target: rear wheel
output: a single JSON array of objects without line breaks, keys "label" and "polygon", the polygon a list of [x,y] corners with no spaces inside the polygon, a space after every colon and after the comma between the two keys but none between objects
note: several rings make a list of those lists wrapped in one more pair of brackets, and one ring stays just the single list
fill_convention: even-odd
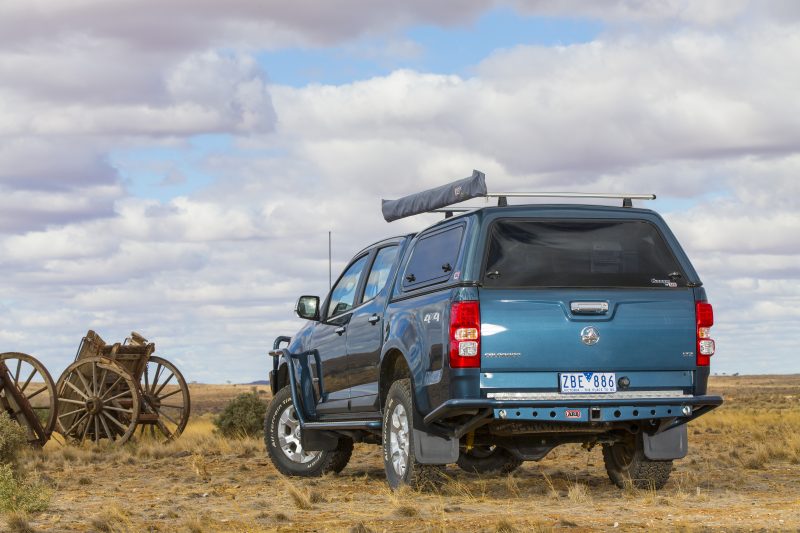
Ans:
[{"label": "rear wheel", "polygon": [[632,435],[623,441],[612,444],[603,444],[603,457],[608,476],[618,487],[623,488],[630,486],[642,489],[662,489],[668,480],[674,463],[670,460],[650,460],[644,455],[642,434]]},{"label": "rear wheel", "polygon": [[394,382],[388,392],[382,426],[382,435],[384,462],[387,481],[391,489],[396,489],[403,485],[407,485],[416,490],[432,487],[436,485],[441,479],[442,466],[419,463],[416,458],[414,445],[413,420],[413,401],[410,380],[406,378]]},{"label": "rear wheel", "polygon": [[267,409],[265,420],[265,442],[270,459],[277,470],[287,476],[315,477],[331,472],[337,473],[344,469],[350,459],[353,448],[353,440],[345,437],[339,438],[337,449],[332,451],[311,451],[303,448],[301,440],[301,429],[289,387],[284,387],[274,396]]},{"label": "rear wheel", "polygon": [[466,447],[461,449],[457,463],[460,468],[467,472],[481,474],[507,474],[512,472],[518,468],[523,462],[506,449],[495,446],[474,446],[470,451],[466,451]]}]

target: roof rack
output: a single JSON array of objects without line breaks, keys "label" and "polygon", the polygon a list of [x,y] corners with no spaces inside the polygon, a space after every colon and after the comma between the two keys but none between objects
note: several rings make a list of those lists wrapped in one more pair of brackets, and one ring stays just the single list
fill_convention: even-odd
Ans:
[{"label": "roof rack", "polygon": [[485,174],[477,170],[473,170],[472,176],[449,184],[394,200],[382,200],[382,209],[384,217],[387,222],[419,214],[433,212],[445,212],[445,218],[451,218],[455,212],[465,212],[479,208],[457,207],[448,207],[454,204],[478,197],[499,199],[497,205],[501,207],[508,206],[508,198],[531,198],[535,197],[552,198],[578,198],[623,199],[623,207],[629,208],[633,206],[633,200],[656,200],[656,194],[557,192],[488,192],[485,183]]},{"label": "roof rack", "polygon": [[586,198],[609,199],[623,199],[623,207],[632,207],[632,200],[656,200],[656,194],[604,193],[561,192],[500,192],[498,193],[487,193],[485,197],[498,197],[498,206],[507,206],[507,198],[512,197],[533,197],[556,198]]}]

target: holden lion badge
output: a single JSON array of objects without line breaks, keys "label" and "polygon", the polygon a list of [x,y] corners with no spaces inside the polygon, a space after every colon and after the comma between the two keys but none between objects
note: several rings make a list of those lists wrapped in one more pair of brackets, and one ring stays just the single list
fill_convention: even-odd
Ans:
[{"label": "holden lion badge", "polygon": [[580,331],[581,340],[585,345],[590,346],[596,344],[599,340],[599,333],[597,329],[593,326],[587,326]]}]

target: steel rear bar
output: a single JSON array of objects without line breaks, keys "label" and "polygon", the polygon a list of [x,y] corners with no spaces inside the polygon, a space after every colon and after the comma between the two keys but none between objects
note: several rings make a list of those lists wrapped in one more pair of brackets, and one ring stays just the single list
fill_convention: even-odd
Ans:
[{"label": "steel rear bar", "polygon": [[[467,415],[476,413],[483,418],[489,417],[495,410],[502,409],[509,410],[522,409],[573,408],[640,407],[671,406],[677,407],[675,415],[676,422],[673,426],[685,423],[706,413],[721,405],[724,400],[719,396],[704,395],[687,397],[639,398],[594,399],[590,400],[577,398],[572,399],[522,400],[500,400],[484,398],[466,399],[453,399],[445,402],[424,417],[425,424],[432,425],[445,419],[460,415]],[[689,406],[693,409],[690,415],[682,415],[681,408],[685,406]],[[586,422],[585,418],[579,422]],[[456,430],[456,434],[461,432]]]}]

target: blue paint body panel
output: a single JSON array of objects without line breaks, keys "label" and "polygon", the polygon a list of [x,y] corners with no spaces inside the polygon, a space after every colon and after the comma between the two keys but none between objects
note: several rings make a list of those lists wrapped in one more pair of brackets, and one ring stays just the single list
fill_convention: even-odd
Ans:
[{"label": "blue paint body panel", "polygon": [[[352,328],[348,320],[309,322],[292,341],[287,351],[297,353],[316,350],[315,339],[336,343],[337,353],[320,353],[321,369],[314,363],[298,364],[296,381],[313,380],[313,384],[300,384],[304,397],[317,404],[307,410],[321,420],[364,414],[378,417],[396,365],[403,366],[414,390],[414,426],[436,434],[462,437],[459,427],[468,432],[471,417],[509,421],[596,424],[598,434],[621,429],[638,432],[629,425],[646,420],[650,427],[666,431],[722,404],[721,397],[706,395],[709,368],[696,365],[696,302],[707,299],[697,274],[677,240],[658,213],[644,209],[572,205],[529,205],[504,207],[489,207],[446,219],[418,233],[377,243],[356,254],[356,259],[368,254],[371,262],[379,248],[394,244],[400,249],[384,289],[373,300],[358,302],[348,313],[359,329],[352,334],[335,328]],[[624,287],[489,288],[482,278],[493,223],[508,219],[529,221],[642,222],[655,229],[684,278],[679,286]],[[449,356],[450,312],[453,302],[479,301],[481,321],[480,368],[451,368]],[[418,278],[409,269],[416,245],[423,239],[438,235],[459,226],[460,244],[457,256],[447,258],[434,276]],[[613,372],[628,396],[592,400],[579,394],[559,394],[559,374],[563,372]],[[549,400],[494,400],[493,394],[500,393],[549,393]],[[588,314],[572,309],[575,302],[606,306],[604,311]],[[636,392],[674,391],[675,398],[635,397]],[[591,327],[594,342],[585,342],[586,329]],[[363,295],[368,267],[358,286]],[[374,316],[375,326],[364,325]],[[348,352],[342,359],[341,346]]]}]

